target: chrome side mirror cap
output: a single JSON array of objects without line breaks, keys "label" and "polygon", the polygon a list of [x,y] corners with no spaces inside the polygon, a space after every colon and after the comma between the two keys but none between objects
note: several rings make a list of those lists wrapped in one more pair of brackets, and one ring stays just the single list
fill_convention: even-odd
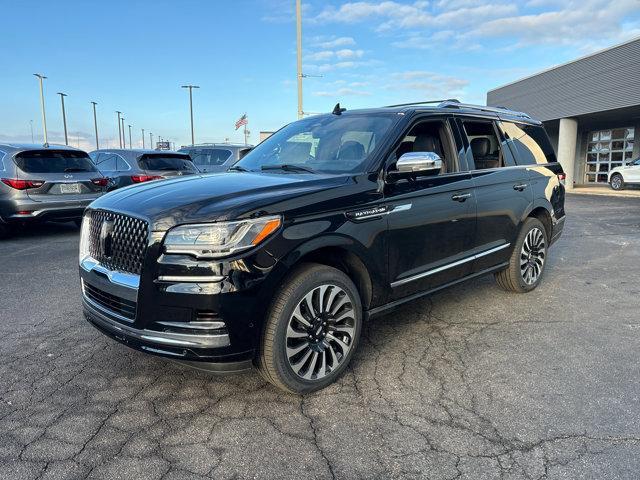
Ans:
[{"label": "chrome side mirror cap", "polygon": [[409,152],[402,155],[396,163],[396,168],[395,172],[408,174],[412,173],[414,174],[431,175],[438,174],[442,168],[442,160],[439,155],[434,152]]}]

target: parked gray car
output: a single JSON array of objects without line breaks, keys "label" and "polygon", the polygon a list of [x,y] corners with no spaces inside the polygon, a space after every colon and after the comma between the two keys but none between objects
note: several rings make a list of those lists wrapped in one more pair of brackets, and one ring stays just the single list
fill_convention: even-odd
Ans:
[{"label": "parked gray car", "polygon": [[90,152],[89,155],[94,164],[104,176],[109,178],[109,191],[122,187],[134,184],[177,176],[199,173],[188,154],[172,151],[144,149],[103,149]]},{"label": "parked gray car", "polygon": [[207,173],[221,172],[225,171],[239,160],[254,147],[252,145],[225,143],[206,143],[204,144],[198,144],[191,146],[183,146],[179,151],[190,155],[194,163],[200,172]]},{"label": "parked gray car", "polygon": [[76,220],[78,224],[87,205],[106,191],[107,180],[92,163],[87,153],[81,150],[65,146],[56,145],[12,144],[0,144],[0,236],[10,233],[17,223],[51,220],[62,221]]}]

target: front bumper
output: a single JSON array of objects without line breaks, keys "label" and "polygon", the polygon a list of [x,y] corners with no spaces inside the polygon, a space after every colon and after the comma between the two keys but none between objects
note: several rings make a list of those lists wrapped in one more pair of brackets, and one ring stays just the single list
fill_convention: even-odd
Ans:
[{"label": "front bumper", "polygon": [[[220,318],[212,317],[202,320],[190,316],[178,318],[175,314],[179,307],[163,304],[161,292],[152,294],[157,298],[145,302],[139,276],[109,271],[90,258],[84,260],[80,266],[83,306],[85,318],[102,333],[136,350],[177,360],[181,363],[218,373],[242,371],[252,367],[253,349],[247,349],[243,342],[234,342],[226,323]],[[191,295],[183,295],[183,302],[189,303]]]}]

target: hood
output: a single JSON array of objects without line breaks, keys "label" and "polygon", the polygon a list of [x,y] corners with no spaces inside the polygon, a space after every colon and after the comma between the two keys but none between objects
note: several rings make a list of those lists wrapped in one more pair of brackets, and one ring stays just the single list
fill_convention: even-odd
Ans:
[{"label": "hood", "polygon": [[[333,175],[309,174],[233,172],[207,175],[193,175],[176,179],[149,182],[116,190],[91,203],[91,208],[112,210],[149,220],[153,231],[163,231],[180,224],[233,219],[256,212],[267,214],[272,213],[285,213],[287,209],[304,203],[301,197],[312,196],[321,191],[339,187],[348,182],[350,177]],[[295,197],[295,201],[289,206],[285,201]]]}]

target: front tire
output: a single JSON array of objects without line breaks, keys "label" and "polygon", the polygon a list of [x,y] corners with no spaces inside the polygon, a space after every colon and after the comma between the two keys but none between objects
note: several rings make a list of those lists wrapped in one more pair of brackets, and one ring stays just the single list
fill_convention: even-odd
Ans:
[{"label": "front tire", "polygon": [[297,268],[287,279],[276,295],[265,322],[258,364],[259,371],[265,379],[277,387],[291,393],[304,394],[321,389],[332,383],[344,373],[357,347],[362,325],[362,306],[358,291],[351,279],[340,270],[320,264],[304,264]]},{"label": "front tire", "polygon": [[515,245],[507,268],[495,274],[495,279],[499,286],[505,290],[520,293],[524,293],[535,289],[541,281],[546,264],[548,241],[549,235],[541,221],[530,217],[524,223]]},{"label": "front tire", "polygon": [[610,181],[610,185],[612,189],[618,191],[624,189],[624,182],[623,178],[621,174],[616,173],[611,176]]}]

